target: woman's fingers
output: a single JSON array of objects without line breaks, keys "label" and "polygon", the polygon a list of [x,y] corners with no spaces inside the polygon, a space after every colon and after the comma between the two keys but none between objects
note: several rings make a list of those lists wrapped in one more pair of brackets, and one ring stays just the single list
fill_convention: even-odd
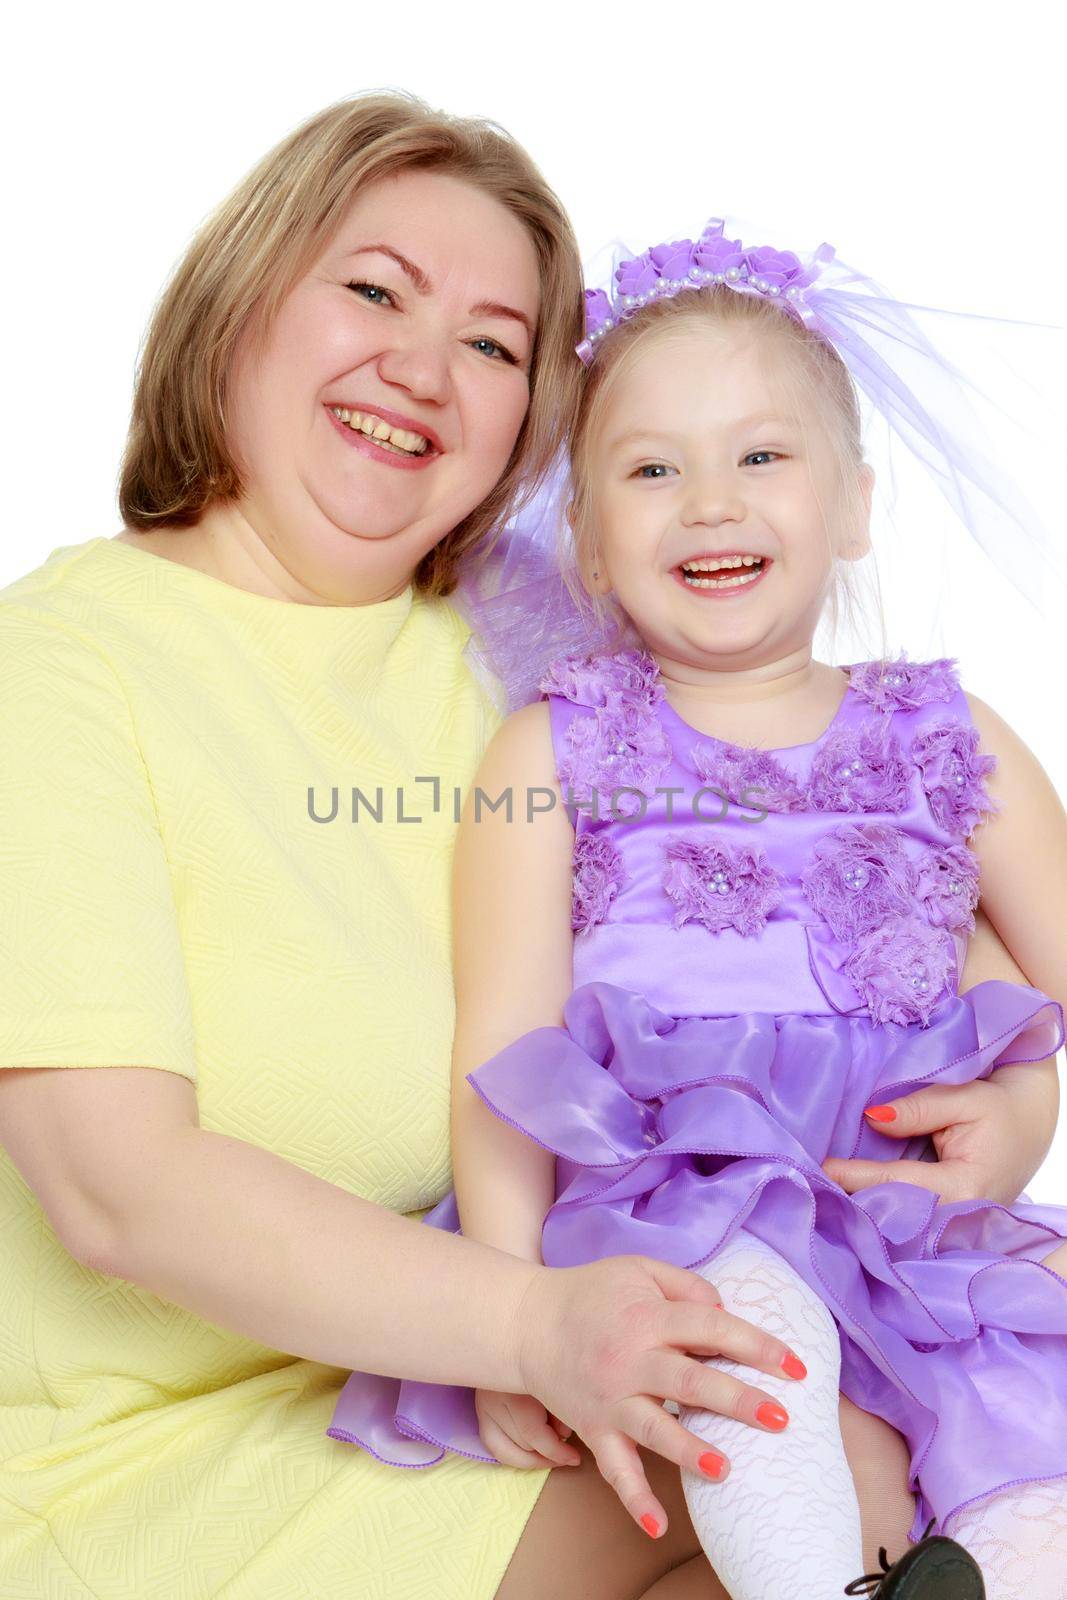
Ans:
[{"label": "woman's fingers", "polygon": [[[776,1398],[712,1365],[672,1353],[650,1357],[647,1363],[647,1392],[677,1401],[679,1405],[711,1412],[761,1430],[776,1433],[788,1426],[789,1413]],[[657,1425],[656,1439],[679,1436],[674,1431]],[[638,1442],[658,1450],[660,1445],[652,1439],[641,1437]],[[683,1436],[691,1441],[696,1438],[675,1422]],[[663,1411],[663,1416],[671,1422],[670,1414]],[[690,1465],[689,1461],[679,1461],[679,1465]]]},{"label": "woman's fingers", "polygon": [[[663,1506],[651,1491],[638,1451],[631,1438],[619,1433],[611,1432],[598,1437],[596,1441],[588,1440],[600,1473],[637,1524],[652,1538],[660,1538],[667,1529],[668,1520]],[[647,1403],[655,1410],[652,1402]]]},{"label": "woman's fingers", "polygon": [[[778,1376],[783,1375],[799,1380],[807,1376],[802,1356],[782,1341],[718,1306],[668,1302],[663,1308],[661,1320],[663,1343],[679,1349],[703,1354],[720,1355],[744,1365]],[[672,1390],[670,1398],[679,1398]]]}]

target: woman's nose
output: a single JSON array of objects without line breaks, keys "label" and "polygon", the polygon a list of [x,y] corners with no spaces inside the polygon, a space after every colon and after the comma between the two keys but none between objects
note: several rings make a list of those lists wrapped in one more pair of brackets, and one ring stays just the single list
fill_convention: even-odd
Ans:
[{"label": "woman's nose", "polygon": [[415,398],[442,405],[451,397],[452,380],[446,350],[431,340],[418,340],[406,345],[399,345],[379,356],[379,371],[383,381],[405,389]]}]

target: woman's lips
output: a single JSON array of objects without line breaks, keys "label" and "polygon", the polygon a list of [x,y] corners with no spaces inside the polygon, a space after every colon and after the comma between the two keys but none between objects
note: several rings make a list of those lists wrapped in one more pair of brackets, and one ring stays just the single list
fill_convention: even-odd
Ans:
[{"label": "woman's lips", "polygon": [[[671,574],[676,582],[688,592],[701,599],[724,600],[739,598],[751,592],[760,585],[773,565],[773,560],[764,557],[762,567],[757,576],[742,584],[728,584],[720,586],[698,586],[686,582],[678,568],[671,568]],[[739,576],[739,571],[735,570],[730,576]]]},{"label": "woman's lips", "polygon": [[384,448],[366,435],[351,428],[337,417],[329,407],[324,407],[328,419],[337,433],[353,448],[375,460],[407,471],[421,471],[432,465],[441,453],[432,449],[423,455],[406,457]]}]

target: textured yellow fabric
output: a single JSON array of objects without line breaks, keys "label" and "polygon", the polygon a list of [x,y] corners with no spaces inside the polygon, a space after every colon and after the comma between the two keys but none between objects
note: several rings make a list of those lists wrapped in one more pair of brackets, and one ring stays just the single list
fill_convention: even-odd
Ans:
[{"label": "textured yellow fabric", "polygon": [[[432,1205],[448,1188],[449,1051],[452,1025],[448,903],[454,789],[466,790],[497,716],[461,656],[468,628],[450,605],[404,594],[368,608],[304,606],[253,595],[148,552],[102,538],[63,548],[0,593],[0,1067],[139,1065],[180,1073],[196,1084],[201,1125],[254,1142],[361,1196],[406,1213]],[[264,1347],[72,1259],[9,1157],[0,1151],[0,1597],[20,1600],[490,1600],[546,1476],[451,1459],[428,1471],[390,1469],[324,1433],[347,1372]],[[352,822],[352,788],[360,789],[382,820],[361,804]]]}]

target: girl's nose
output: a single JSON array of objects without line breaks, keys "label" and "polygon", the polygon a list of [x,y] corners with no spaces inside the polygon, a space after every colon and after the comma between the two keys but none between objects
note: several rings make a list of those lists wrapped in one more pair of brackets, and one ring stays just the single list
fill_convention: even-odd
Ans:
[{"label": "girl's nose", "polygon": [[735,523],[743,520],[745,513],[745,503],[736,483],[723,474],[708,474],[691,483],[682,519],[684,525],[713,527],[723,523]]},{"label": "girl's nose", "polygon": [[429,340],[422,340],[406,345],[399,345],[379,356],[379,373],[385,382],[404,389],[414,398],[438,404],[445,404],[451,398],[452,382],[446,352],[441,346]]}]

